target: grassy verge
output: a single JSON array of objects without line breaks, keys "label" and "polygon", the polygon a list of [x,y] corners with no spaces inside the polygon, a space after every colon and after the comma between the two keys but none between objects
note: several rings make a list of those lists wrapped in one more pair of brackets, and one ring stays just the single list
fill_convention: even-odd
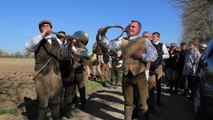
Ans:
[{"label": "grassy verge", "polygon": [[91,81],[90,81],[86,83],[85,86],[87,91],[90,91],[91,90],[102,86],[99,82]]},{"label": "grassy verge", "polygon": [[0,115],[7,114],[9,114],[16,115],[16,114],[18,110],[19,109],[8,109],[0,108]]}]

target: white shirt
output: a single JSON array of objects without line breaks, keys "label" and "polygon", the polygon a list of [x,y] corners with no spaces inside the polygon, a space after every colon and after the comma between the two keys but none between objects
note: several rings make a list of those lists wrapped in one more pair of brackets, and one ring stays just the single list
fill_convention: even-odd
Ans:
[{"label": "white shirt", "polygon": [[[162,58],[164,59],[168,59],[169,58],[169,54],[168,50],[165,45],[166,44],[162,44],[162,51],[163,53]],[[155,43],[152,44],[158,45],[159,43],[159,41],[158,41]]]},{"label": "white shirt", "polygon": [[[39,43],[43,38],[41,35],[39,35],[35,37],[28,41],[25,45],[26,49],[32,52],[35,52],[37,50]],[[51,44],[52,44],[51,40],[52,36],[50,34],[49,36],[43,37]]]},{"label": "white shirt", "polygon": [[[150,41],[147,39],[145,39],[146,49],[146,53],[143,54],[141,59],[146,62],[152,61],[150,62],[152,62],[156,60],[158,55],[157,52],[157,51]],[[102,45],[106,47],[107,48],[108,48],[113,51],[116,52],[120,50],[121,50],[122,42],[122,38],[120,38],[117,40],[111,40],[109,41],[106,37],[102,36]],[[134,36],[129,38],[130,41],[133,41],[138,40],[136,39],[141,36],[138,35]]]}]

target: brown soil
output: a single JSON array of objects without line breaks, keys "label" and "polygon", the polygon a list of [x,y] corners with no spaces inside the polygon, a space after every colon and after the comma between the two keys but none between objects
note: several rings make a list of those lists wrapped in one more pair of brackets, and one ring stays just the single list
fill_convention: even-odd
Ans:
[{"label": "brown soil", "polygon": [[[17,114],[8,114],[0,115],[0,120],[35,120],[37,113],[36,111],[39,103],[35,100],[36,96],[33,81],[29,78],[33,73],[34,63],[34,59],[16,59],[0,58],[0,109],[13,109],[17,110]],[[86,108],[82,109],[77,107],[73,107],[72,115],[73,114],[72,120],[102,120],[100,119],[109,120],[121,120],[124,118],[123,113],[124,103],[120,85],[117,89],[99,88],[95,90],[87,91],[88,95],[87,96],[87,104]],[[162,101],[162,107],[156,107],[157,112],[154,114],[150,113],[150,120],[194,120],[192,109],[192,102],[190,99],[181,96],[177,94],[176,95],[163,92]],[[16,108],[19,106],[21,108]],[[163,89],[167,89],[166,87]]]}]

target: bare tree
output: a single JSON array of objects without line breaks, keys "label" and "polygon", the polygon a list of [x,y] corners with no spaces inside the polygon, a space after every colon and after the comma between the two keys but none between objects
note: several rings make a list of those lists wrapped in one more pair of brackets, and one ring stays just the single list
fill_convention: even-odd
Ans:
[{"label": "bare tree", "polygon": [[23,53],[23,56],[28,58],[32,58],[34,56],[33,52],[31,52],[27,50],[26,49]]},{"label": "bare tree", "polygon": [[198,42],[204,42],[204,43],[208,42],[213,35],[213,29],[212,31],[213,23],[213,2],[209,2],[212,0],[170,0],[170,3],[176,7],[182,10],[182,27],[183,25],[182,41],[186,41],[187,42],[193,40],[191,39],[195,39]]}]

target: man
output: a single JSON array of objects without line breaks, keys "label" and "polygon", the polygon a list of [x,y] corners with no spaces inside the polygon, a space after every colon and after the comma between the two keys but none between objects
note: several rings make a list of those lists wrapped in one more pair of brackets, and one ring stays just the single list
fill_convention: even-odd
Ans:
[{"label": "man", "polygon": [[[188,85],[186,89],[187,94],[191,94],[190,95],[189,99],[190,97],[191,99],[194,93],[192,86],[193,88],[193,81],[194,79],[197,66],[199,60],[201,55],[197,47],[196,48],[196,44],[195,41],[190,41],[188,44],[189,48],[187,52],[186,51],[185,60],[183,71],[183,75],[186,75],[188,81]],[[191,91],[191,93],[189,93],[189,88]]]},{"label": "man", "polygon": [[183,74],[183,69],[185,62],[185,55],[187,51],[187,46],[186,42],[181,42],[180,47],[180,52],[179,61],[178,59],[179,65],[178,76],[180,76],[181,81],[180,82],[183,88],[184,88],[184,93],[183,91],[182,96],[187,96],[188,95],[186,90],[187,88],[185,85],[186,80],[186,76],[184,75]]},{"label": "man", "polygon": [[[148,87],[149,92],[149,96],[147,101],[148,105],[148,111],[152,113],[156,112],[155,111],[154,106],[154,89],[156,85],[156,80],[155,76],[156,72],[155,71],[156,67],[154,66],[153,62],[147,62],[146,65],[146,69],[149,69]],[[134,98],[134,105],[136,105],[135,109],[134,109],[132,117],[134,120],[134,118],[138,118],[137,112],[139,107],[138,102],[136,98],[138,97],[138,93],[136,92],[135,91]],[[146,31],[143,32],[143,37],[144,37],[146,41],[151,41],[152,39],[152,34],[150,32]],[[157,61],[156,59],[154,62]]]},{"label": "man", "polygon": [[168,76],[170,85],[170,87],[169,91],[175,94],[177,94],[178,90],[178,70],[180,66],[179,65],[179,57],[180,55],[178,50],[176,50],[176,45],[175,43],[171,43],[170,45],[169,54],[170,56],[167,62],[168,62],[167,65]]},{"label": "man", "polygon": [[122,64],[123,62],[122,57],[121,53],[122,55],[121,51],[118,51],[115,56],[110,57],[112,58],[111,63],[109,66],[111,70],[111,75],[110,88],[114,87],[112,88],[116,89],[117,87],[119,82],[120,83],[122,80],[122,73],[123,75],[122,70]]},{"label": "man", "polygon": [[163,68],[162,63],[164,59],[168,59],[169,58],[169,54],[167,49],[165,45],[166,44],[163,44],[159,42],[160,38],[160,34],[159,32],[156,32],[152,33],[152,42],[156,49],[157,49],[158,53],[158,58],[160,58],[159,60],[161,61],[157,62],[158,66],[156,69],[156,80],[157,96],[157,105],[160,106],[161,106],[161,99],[160,101],[161,95],[161,81],[163,73]]},{"label": "man", "polygon": [[146,114],[148,109],[147,103],[148,93],[148,86],[147,79],[145,75],[145,72],[147,75],[148,71],[146,68],[144,62],[150,62],[154,61],[157,57],[157,52],[153,45],[152,45],[150,41],[145,41],[145,38],[139,36],[138,34],[140,33],[141,29],[141,23],[138,21],[132,20],[130,24],[128,26],[128,38],[109,41],[104,36],[105,32],[107,31],[103,28],[98,31],[101,36],[102,34],[102,44],[105,46],[109,46],[110,50],[115,52],[119,50],[121,50],[123,54],[122,53],[123,61],[123,70],[124,74],[122,84],[122,88],[124,96],[124,100],[125,104],[124,108],[125,116],[124,114],[125,120],[131,120],[131,116],[134,108],[133,101],[133,90],[135,87],[137,91],[139,96],[138,99],[139,103],[138,118],[141,119],[148,119],[148,115]]},{"label": "man", "polygon": [[74,62],[71,55],[72,53],[72,42],[73,40],[68,37],[66,37],[66,33],[63,31],[59,31],[57,35],[58,41],[60,45],[60,70],[62,79],[63,87],[62,99],[63,101],[61,103],[61,116],[63,116],[69,118],[72,116],[71,111],[73,101],[72,101],[74,96],[73,95],[75,91],[74,77],[73,62]]},{"label": "man", "polygon": [[[73,51],[73,57],[75,61],[74,70],[75,78],[74,76],[75,87],[74,100],[73,98],[74,105],[75,103],[77,107],[78,105],[77,95],[76,86],[78,90],[80,95],[80,100],[81,106],[79,106],[83,109],[85,108],[86,102],[86,90],[85,85],[86,79],[84,75],[85,69],[84,70],[85,66],[89,63],[87,63],[87,59],[89,59],[89,56],[87,56],[88,51],[87,51],[86,47],[79,47],[78,43],[76,42],[75,41],[73,45],[73,49],[75,49],[75,51]],[[84,53],[85,56],[82,56],[78,53]]]},{"label": "man", "polygon": [[39,100],[39,120],[46,120],[47,118],[47,113],[50,109],[51,111],[53,120],[59,120],[60,118],[59,111],[60,93],[61,95],[62,85],[61,76],[59,68],[60,51],[60,47],[59,44],[56,39],[51,36],[52,25],[50,21],[46,20],[42,20],[39,24],[39,26],[40,34],[29,41],[25,45],[28,50],[35,53],[35,69],[36,73],[34,74],[35,86],[37,96]]},{"label": "man", "polygon": [[[158,64],[156,62],[160,61],[157,59],[161,58],[159,57],[153,62],[147,63],[147,66],[150,66],[149,71],[149,77],[148,84],[149,82],[148,86],[149,92],[149,97],[147,101],[148,105],[148,110],[150,113],[154,113],[156,112],[155,108],[154,104],[155,106],[155,100],[154,102],[155,98],[154,100],[155,96],[154,92],[156,85],[156,69],[158,66]],[[143,33],[143,37],[147,38],[145,39],[147,40],[152,41],[152,34],[150,32],[146,31]],[[159,52],[158,50],[157,53]]]},{"label": "man", "polygon": [[102,84],[105,88],[109,82],[109,79],[108,81],[109,77],[109,75],[110,69],[109,71],[109,66],[111,59],[110,61],[110,56],[107,54],[103,54],[102,57],[102,63],[101,67],[102,65],[101,70],[101,78]]}]

